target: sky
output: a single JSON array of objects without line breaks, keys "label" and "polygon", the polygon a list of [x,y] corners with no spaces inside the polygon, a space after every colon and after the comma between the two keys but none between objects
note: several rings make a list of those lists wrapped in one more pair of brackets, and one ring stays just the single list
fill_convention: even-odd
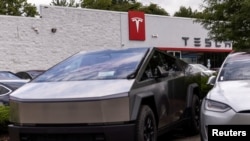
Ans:
[{"label": "sky", "polygon": [[[200,11],[200,5],[202,4],[203,0],[138,0],[136,1],[140,2],[145,5],[150,5],[148,4],[152,3],[156,4],[167,11],[170,15],[171,16],[177,11],[179,11],[180,6],[190,7],[193,9],[191,10],[196,10]],[[41,5],[48,5],[50,4],[52,0],[27,0],[27,2],[34,4],[37,6]]]}]

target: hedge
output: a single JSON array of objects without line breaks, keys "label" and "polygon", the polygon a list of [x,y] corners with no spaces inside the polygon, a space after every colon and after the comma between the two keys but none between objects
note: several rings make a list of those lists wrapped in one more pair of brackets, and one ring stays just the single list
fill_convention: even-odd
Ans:
[{"label": "hedge", "polygon": [[7,129],[9,122],[9,110],[10,110],[9,106],[0,106],[0,133],[4,133],[8,131],[8,127]]}]

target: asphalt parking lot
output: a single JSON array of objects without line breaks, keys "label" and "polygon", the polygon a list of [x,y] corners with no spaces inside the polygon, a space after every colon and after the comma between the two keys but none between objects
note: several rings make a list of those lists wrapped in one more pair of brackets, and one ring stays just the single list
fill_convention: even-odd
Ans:
[{"label": "asphalt parking lot", "polygon": [[163,135],[158,138],[158,141],[200,141],[200,137],[199,133],[198,135],[191,136],[187,135],[181,131],[172,131],[174,132],[170,132]]},{"label": "asphalt parking lot", "polygon": [[165,138],[161,138],[159,141],[200,141],[200,139],[199,135],[194,135],[196,136],[182,137],[175,137],[172,139]]}]

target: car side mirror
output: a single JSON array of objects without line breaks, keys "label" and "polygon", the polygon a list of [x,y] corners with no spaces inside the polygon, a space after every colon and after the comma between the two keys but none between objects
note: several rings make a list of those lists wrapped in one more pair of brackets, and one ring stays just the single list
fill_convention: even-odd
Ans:
[{"label": "car side mirror", "polygon": [[213,76],[210,76],[207,82],[208,85],[214,85],[216,80],[216,76],[212,75]]}]

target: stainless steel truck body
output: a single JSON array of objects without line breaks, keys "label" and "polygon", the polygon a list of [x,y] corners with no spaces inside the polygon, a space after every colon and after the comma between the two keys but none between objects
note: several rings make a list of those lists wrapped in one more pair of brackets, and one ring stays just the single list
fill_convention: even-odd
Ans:
[{"label": "stainless steel truck body", "polygon": [[81,52],[74,55],[56,65],[45,72],[10,95],[11,119],[11,124],[9,127],[10,139],[13,141],[53,141],[57,140],[64,141],[78,141],[82,140],[91,141],[134,141],[156,141],[159,135],[174,128],[179,125],[191,133],[197,133],[199,129],[199,112],[200,100],[199,75],[193,74],[191,66],[185,62],[166,53],[154,47],[128,48],[113,50],[104,50],[89,52]]}]

